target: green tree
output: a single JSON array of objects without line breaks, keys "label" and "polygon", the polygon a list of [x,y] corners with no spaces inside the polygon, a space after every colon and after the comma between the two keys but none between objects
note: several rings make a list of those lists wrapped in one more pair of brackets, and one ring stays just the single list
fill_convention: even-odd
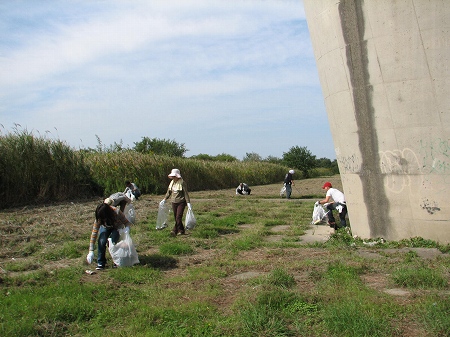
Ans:
[{"label": "green tree", "polygon": [[332,166],[332,161],[330,159],[323,157],[325,158],[320,158],[316,160],[316,167],[325,168],[331,168]]},{"label": "green tree", "polygon": [[192,159],[202,160],[209,161],[214,161],[215,159],[216,158],[210,155],[206,154],[199,153],[201,154],[196,155],[189,157]]},{"label": "green tree", "polygon": [[185,147],[184,143],[179,144],[173,140],[170,140],[154,138],[142,137],[142,140],[139,142],[135,142],[134,150],[138,152],[146,154],[150,154],[165,155],[173,157],[184,157],[185,153],[188,151]]},{"label": "green tree", "polygon": [[306,147],[302,147],[296,146],[291,148],[288,152],[283,153],[283,161],[285,165],[301,171],[303,178],[308,178],[310,175],[310,170],[316,167],[316,158]]},{"label": "green tree", "polygon": [[270,155],[264,160],[267,162],[275,164],[280,164],[282,163],[282,159],[278,158],[279,157],[271,156]]},{"label": "green tree", "polygon": [[243,159],[243,161],[262,161],[262,157],[258,154],[254,152],[250,152],[252,153],[246,153],[246,154]]},{"label": "green tree", "polygon": [[235,157],[231,155],[224,153],[214,156],[217,161],[224,162],[234,162],[239,160]]}]

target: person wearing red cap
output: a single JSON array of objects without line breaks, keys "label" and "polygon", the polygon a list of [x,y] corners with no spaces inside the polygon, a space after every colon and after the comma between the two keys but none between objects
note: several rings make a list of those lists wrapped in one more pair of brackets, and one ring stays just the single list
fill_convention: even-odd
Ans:
[{"label": "person wearing red cap", "polygon": [[[344,194],[336,188],[333,188],[331,182],[325,182],[322,188],[326,190],[326,195],[325,199],[317,201],[316,204],[324,204],[328,211],[329,209],[328,216],[328,222],[329,226],[335,229],[346,227],[346,222],[347,208]],[[336,223],[333,213],[333,210],[337,210],[339,212],[340,224],[338,227]]]}]

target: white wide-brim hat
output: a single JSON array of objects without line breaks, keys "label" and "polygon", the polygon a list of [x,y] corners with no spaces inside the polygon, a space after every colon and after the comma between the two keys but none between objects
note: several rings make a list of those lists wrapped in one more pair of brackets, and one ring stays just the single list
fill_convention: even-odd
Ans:
[{"label": "white wide-brim hat", "polygon": [[180,170],[178,169],[172,169],[171,173],[167,176],[170,178],[177,177],[177,178],[181,178]]}]

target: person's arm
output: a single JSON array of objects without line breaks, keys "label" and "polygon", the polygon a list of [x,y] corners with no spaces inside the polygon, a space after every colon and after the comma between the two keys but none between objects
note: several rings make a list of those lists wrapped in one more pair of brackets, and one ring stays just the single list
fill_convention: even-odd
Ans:
[{"label": "person's arm", "polygon": [[132,225],[132,223],[128,221],[128,220],[125,215],[122,211],[119,211],[119,213],[116,213],[116,218],[115,220],[116,224],[116,228],[119,228],[128,227]]},{"label": "person's arm", "polygon": [[93,225],[92,231],[91,234],[89,248],[89,252],[87,256],[87,260],[88,264],[91,264],[93,262],[94,258],[94,253],[95,243],[97,238],[100,225],[99,225],[96,220]]},{"label": "person's arm", "polygon": [[172,190],[173,180],[172,180],[169,185],[167,189],[167,191],[163,200],[167,200],[171,195],[172,194]]},{"label": "person's arm", "polygon": [[324,198],[326,199],[320,200],[319,199],[319,204],[325,204],[331,201],[329,200],[331,199],[329,195],[328,195]]},{"label": "person's arm", "polygon": [[93,226],[90,238],[89,250],[92,251],[93,251],[95,247],[95,243],[98,235],[98,233],[100,226],[97,222],[96,220],[93,225]]},{"label": "person's arm", "polygon": [[190,198],[187,187],[187,184],[183,181],[182,185],[184,193],[184,197],[186,201],[188,204],[189,207],[190,203]]}]

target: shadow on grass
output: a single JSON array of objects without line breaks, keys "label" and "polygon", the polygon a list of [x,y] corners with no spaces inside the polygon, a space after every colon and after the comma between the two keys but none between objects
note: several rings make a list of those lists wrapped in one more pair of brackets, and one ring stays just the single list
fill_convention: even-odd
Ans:
[{"label": "shadow on grass", "polygon": [[140,265],[162,270],[166,270],[173,269],[177,267],[177,259],[173,258],[173,257],[157,254],[154,254],[150,255],[139,255]]}]

